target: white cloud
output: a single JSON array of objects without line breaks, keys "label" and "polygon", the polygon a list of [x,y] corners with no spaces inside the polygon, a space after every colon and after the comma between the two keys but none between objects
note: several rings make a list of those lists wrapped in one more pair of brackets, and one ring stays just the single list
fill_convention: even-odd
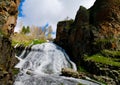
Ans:
[{"label": "white cloud", "polygon": [[[27,25],[32,26],[30,25],[42,26],[46,24],[47,23],[48,23],[53,26],[53,30],[56,31],[56,25],[58,21],[64,20],[67,16],[74,19],[77,11],[79,9],[80,5],[82,5],[86,7],[87,8],[91,7],[93,4],[95,0],[26,0],[23,4],[22,11],[23,9],[23,15],[24,13],[25,17],[18,18],[18,24],[22,19],[23,25]],[[19,27],[18,25],[17,27]]]},{"label": "white cloud", "polygon": [[20,17],[18,17],[17,22],[17,24],[15,28],[15,32],[19,32],[21,29],[19,28],[22,28],[23,24],[22,18]]}]

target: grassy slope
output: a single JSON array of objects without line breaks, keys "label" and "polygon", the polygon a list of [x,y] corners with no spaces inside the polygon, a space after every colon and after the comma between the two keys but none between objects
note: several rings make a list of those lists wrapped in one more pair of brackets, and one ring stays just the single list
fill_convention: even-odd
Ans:
[{"label": "grassy slope", "polygon": [[27,46],[31,44],[34,44],[32,45],[36,44],[40,44],[46,42],[46,40],[42,39],[37,40],[39,39],[35,39],[31,36],[27,36],[23,34],[18,34],[14,36],[12,36],[12,46],[15,46],[16,44],[20,45],[21,44],[25,46]]},{"label": "grassy slope", "polygon": [[95,62],[104,64],[112,66],[116,66],[120,67],[120,62],[117,62],[120,60],[116,58],[106,57],[102,56],[104,55],[98,54],[94,54],[96,55],[93,55],[87,58],[87,60],[90,60]]}]

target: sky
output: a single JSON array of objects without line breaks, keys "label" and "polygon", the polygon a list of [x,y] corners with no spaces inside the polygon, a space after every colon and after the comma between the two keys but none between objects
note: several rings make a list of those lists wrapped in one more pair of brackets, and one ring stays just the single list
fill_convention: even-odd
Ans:
[{"label": "sky", "polygon": [[95,0],[21,0],[21,1],[20,5],[18,9],[19,9],[19,13],[17,21],[17,26],[15,27],[15,31],[19,31],[22,25],[27,26],[33,26],[31,25],[40,26],[46,26],[46,24],[48,24],[52,26],[54,32],[56,32],[57,25],[58,21],[61,21],[66,19],[66,17],[69,17],[69,19],[74,19],[78,10],[81,5],[87,8],[89,8],[94,4]]}]

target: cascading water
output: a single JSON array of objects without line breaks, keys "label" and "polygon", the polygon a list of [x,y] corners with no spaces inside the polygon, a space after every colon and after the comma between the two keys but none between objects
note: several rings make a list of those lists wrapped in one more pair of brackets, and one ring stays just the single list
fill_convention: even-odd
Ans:
[{"label": "cascading water", "polygon": [[41,44],[35,45],[32,47],[30,52],[26,56],[24,55],[25,51],[25,49],[22,54],[18,57],[20,61],[16,66],[16,68],[20,68],[20,72],[16,77],[16,81],[15,79],[14,85],[78,85],[80,82],[84,84],[93,85],[99,85],[92,82],[80,79],[71,78],[67,77],[59,76],[61,73],[61,69],[64,68],[71,68],[75,70],[77,70],[76,67],[76,65],[70,60],[68,56],[63,49],[53,43],[43,43],[45,44]]}]

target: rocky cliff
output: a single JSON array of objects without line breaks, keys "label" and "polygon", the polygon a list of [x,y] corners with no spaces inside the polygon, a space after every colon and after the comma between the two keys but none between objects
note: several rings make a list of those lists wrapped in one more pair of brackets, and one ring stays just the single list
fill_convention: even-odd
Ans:
[{"label": "rocky cliff", "polygon": [[16,72],[14,69],[14,65],[16,64],[17,60],[15,57],[15,55],[13,47],[11,46],[10,35],[13,33],[15,25],[16,25],[16,22],[18,11],[19,0],[0,0],[0,85],[11,85],[13,84],[14,76],[14,75]]},{"label": "rocky cliff", "polygon": [[[104,76],[107,76],[113,79],[113,80],[116,84],[120,84],[120,62],[119,64],[120,58],[120,37],[120,0],[96,0],[96,1],[93,6],[89,9],[87,9],[81,6],[78,11],[76,16],[75,20],[71,22],[71,20],[63,21],[59,22],[57,26],[57,35],[55,40],[55,44],[56,43],[64,48],[70,56],[73,61],[78,65],[82,65],[83,66],[91,73]],[[105,79],[104,82],[106,81]]]},{"label": "rocky cliff", "polygon": [[10,33],[11,35],[14,30],[14,28],[16,24],[16,22],[18,11],[19,0],[1,0],[0,3],[0,30],[4,35],[9,36],[10,36]]},{"label": "rocky cliff", "polygon": [[[106,41],[110,42],[109,45],[110,46],[106,48],[110,48],[115,50],[119,50],[120,48],[119,38],[120,36],[120,0],[97,0],[94,5],[94,6],[89,9],[90,13],[90,24],[94,25],[97,28],[96,31],[98,35],[95,37],[100,40],[98,41],[104,41],[106,38]],[[106,45],[102,46],[105,47],[106,47]]]},{"label": "rocky cliff", "polygon": [[92,32],[92,30],[94,27],[92,29],[92,25],[90,28],[89,19],[89,13],[87,9],[81,6],[77,13],[76,17],[74,21],[73,20],[71,21],[72,20],[63,21],[59,22],[57,26],[57,35],[55,41],[58,45],[62,46],[67,51],[69,55],[73,56],[74,57],[70,57],[74,60],[72,61],[78,62],[84,53],[91,53],[92,49],[91,51],[94,36]]}]

